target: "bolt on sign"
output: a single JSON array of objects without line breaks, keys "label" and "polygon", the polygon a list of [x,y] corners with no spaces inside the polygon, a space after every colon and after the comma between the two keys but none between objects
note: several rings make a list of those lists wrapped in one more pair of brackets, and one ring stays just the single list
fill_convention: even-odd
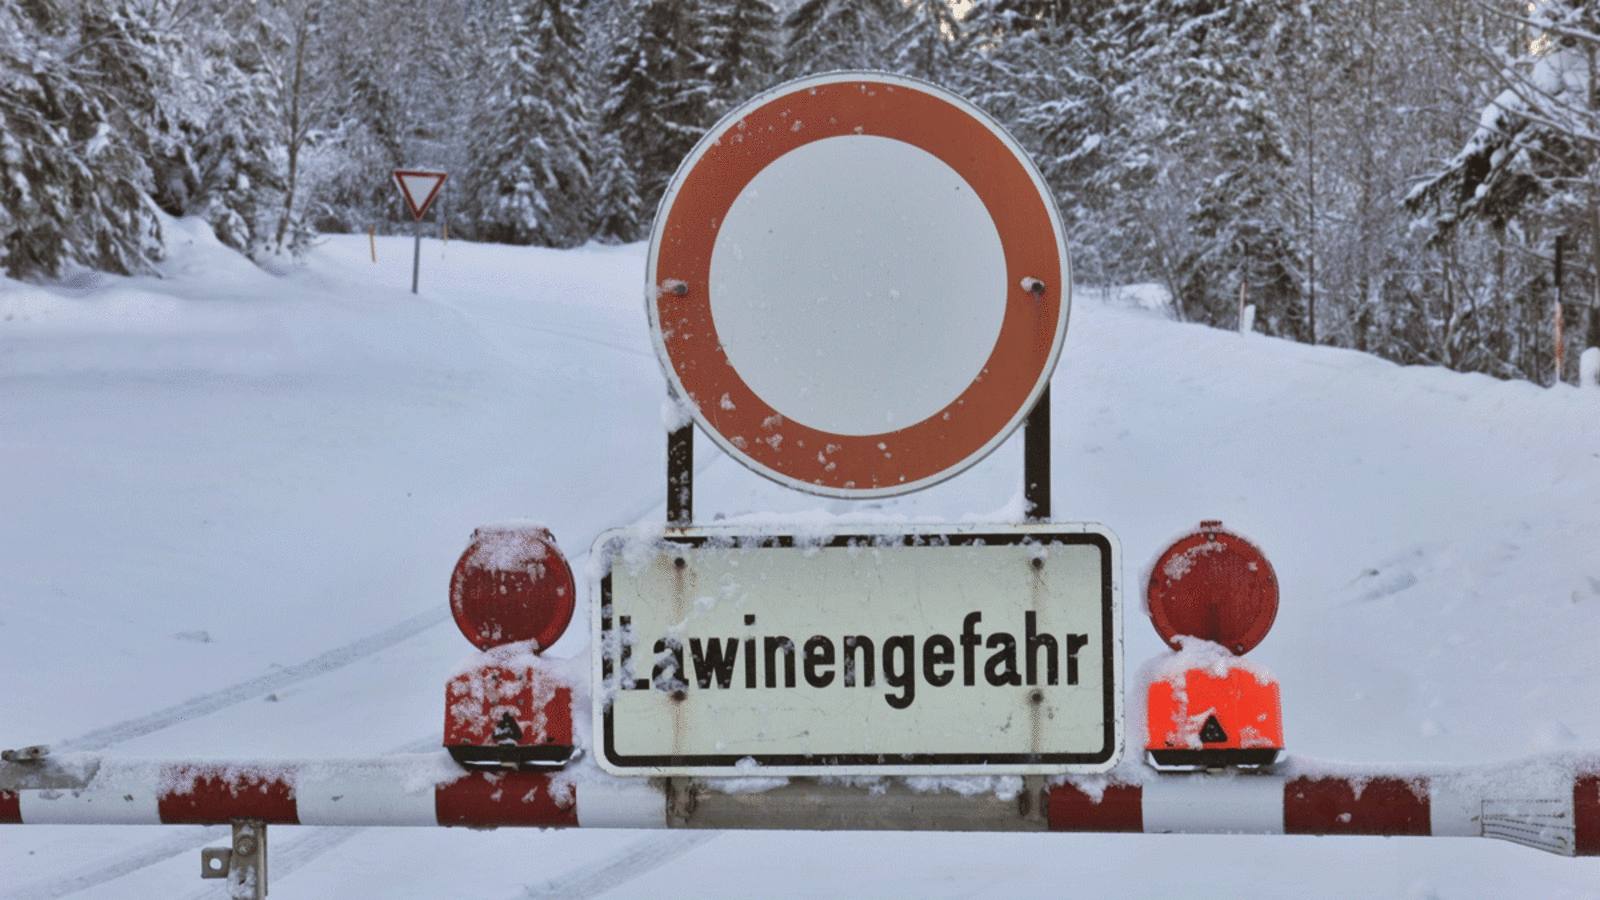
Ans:
[{"label": "bolt on sign", "polygon": [[596,727],[602,767],[616,775],[863,774],[1038,774],[1102,772],[1116,765],[1122,743],[1120,552],[1115,536],[1095,525],[1025,525],[904,528],[892,534],[853,529],[822,537],[705,527],[673,529],[665,537],[643,538],[632,528],[603,533],[592,550],[604,573],[595,589]]},{"label": "bolt on sign", "polygon": [[1062,347],[1070,304],[1071,277],[1062,224],[1048,187],[1020,145],[982,110],[932,84],[884,73],[842,72],[796,80],[755,97],[714,126],[687,157],[670,183],[652,227],[646,301],[655,345],[672,392],[721,449],[765,477],[810,493],[856,498],[906,493],[940,482],[976,463],[1014,432],[1047,386]]}]

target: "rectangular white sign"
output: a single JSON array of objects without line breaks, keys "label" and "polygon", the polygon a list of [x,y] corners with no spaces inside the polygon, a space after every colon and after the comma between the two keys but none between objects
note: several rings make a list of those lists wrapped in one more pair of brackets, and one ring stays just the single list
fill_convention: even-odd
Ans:
[{"label": "rectangular white sign", "polygon": [[596,729],[603,768],[618,775],[723,774],[1036,774],[1107,771],[1116,764],[1122,745],[1120,550],[1114,535],[1097,525],[905,526],[890,533],[856,528],[817,538],[726,528],[677,529],[653,539],[620,529],[600,536],[592,552],[604,569],[595,596]]}]

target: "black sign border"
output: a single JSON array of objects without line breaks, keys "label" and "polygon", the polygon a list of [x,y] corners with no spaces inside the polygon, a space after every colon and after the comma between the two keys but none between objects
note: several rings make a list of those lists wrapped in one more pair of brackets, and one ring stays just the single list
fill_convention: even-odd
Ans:
[{"label": "black sign border", "polygon": [[[1092,546],[1100,551],[1102,593],[1101,600],[1102,632],[1103,744],[1096,752],[1062,753],[838,754],[697,754],[619,755],[616,750],[612,707],[604,704],[601,714],[602,752],[607,768],[643,770],[729,770],[748,758],[761,767],[810,770],[806,774],[825,775],[832,769],[847,767],[870,768],[961,767],[973,775],[994,774],[993,766],[1053,767],[1062,772],[1114,766],[1120,756],[1118,694],[1123,687],[1118,670],[1120,633],[1115,586],[1116,549],[1109,534],[1093,531],[1043,529],[993,532],[894,532],[848,531],[820,543],[791,535],[759,534],[740,536],[722,532],[666,534],[661,543],[698,547],[714,541],[740,547],[816,547],[885,546],[1066,544]],[[599,614],[601,642],[594,650],[601,655],[601,684],[594,685],[598,703],[603,684],[614,675],[613,660],[603,651],[605,635],[614,633],[612,617],[612,578],[610,561],[612,546],[606,546],[608,562],[600,582]],[[723,775],[723,771],[694,774]],[[658,774],[640,770],[639,775]]]}]

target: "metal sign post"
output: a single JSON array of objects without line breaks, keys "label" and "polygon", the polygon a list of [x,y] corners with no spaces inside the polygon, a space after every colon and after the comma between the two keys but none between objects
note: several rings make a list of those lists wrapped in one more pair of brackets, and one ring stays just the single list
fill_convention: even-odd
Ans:
[{"label": "metal sign post", "polygon": [[405,170],[396,170],[393,174],[405,200],[415,219],[415,236],[412,293],[418,293],[420,265],[420,253],[422,234],[422,218],[440,190],[447,177],[446,173],[440,172]]},{"label": "metal sign post", "polygon": [[[731,776],[752,762],[782,775],[1007,773],[1036,776],[1108,770],[1123,751],[1119,562],[1116,538],[1100,525],[1051,523],[1049,381],[1062,348],[1070,305],[1071,272],[1061,221],[1048,186],[1015,140],[981,110],[929,83],[882,73],[846,72],[803,78],[754,97],[708,132],[678,168],[653,227],[647,277],[651,329],[670,392],[688,419],[667,436],[667,527],[659,543],[643,547],[625,530],[602,535],[593,552],[610,573],[595,587],[596,682],[606,684],[595,724],[601,767],[617,775]],[[1025,524],[854,530],[824,539],[694,525],[694,425],[723,450],[759,474],[799,491],[850,499],[898,495],[930,487],[972,466],[1022,426]],[[774,719],[793,741],[771,735]]]}]

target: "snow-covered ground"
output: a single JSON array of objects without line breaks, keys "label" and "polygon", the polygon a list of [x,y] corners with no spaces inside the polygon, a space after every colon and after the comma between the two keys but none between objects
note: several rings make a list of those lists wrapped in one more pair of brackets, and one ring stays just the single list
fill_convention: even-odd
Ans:
[{"label": "snow-covered ground", "polygon": [[[556,251],[425,241],[420,295],[410,294],[411,240],[379,239],[374,265],[365,236],[329,238],[303,266],[274,277],[227,252],[192,222],[173,222],[166,279],[85,276],[60,289],[0,283],[0,743],[151,757],[352,757],[437,746],[446,673],[471,650],[448,617],[448,575],[476,525],[518,517],[547,522],[580,572],[595,534],[664,515],[663,383],[642,310],[643,246]],[[1168,321],[1146,291],[1079,291],[1053,389],[1055,518],[1101,522],[1119,535],[1126,559],[1128,672],[1164,649],[1138,608],[1143,566],[1201,519],[1220,519],[1261,546],[1276,568],[1284,596],[1274,630],[1250,657],[1281,678],[1289,749],[1317,760],[1477,763],[1600,744],[1600,392],[1509,383]],[[421,898],[628,897],[691,890],[698,897],[1279,896],[1283,897],[1600,898],[1600,864],[1482,839],[1096,835],[886,834],[274,828],[272,896]],[[0,899],[220,897],[220,883],[198,879],[198,848],[223,842],[222,827],[0,827]],[[1021,445],[1015,438],[966,474],[918,494],[870,503],[873,512],[956,521],[1013,517],[1020,505]],[[696,516],[845,512],[867,505],[794,494],[751,473],[699,440]],[[554,653],[581,653],[588,629],[575,626]]]}]

